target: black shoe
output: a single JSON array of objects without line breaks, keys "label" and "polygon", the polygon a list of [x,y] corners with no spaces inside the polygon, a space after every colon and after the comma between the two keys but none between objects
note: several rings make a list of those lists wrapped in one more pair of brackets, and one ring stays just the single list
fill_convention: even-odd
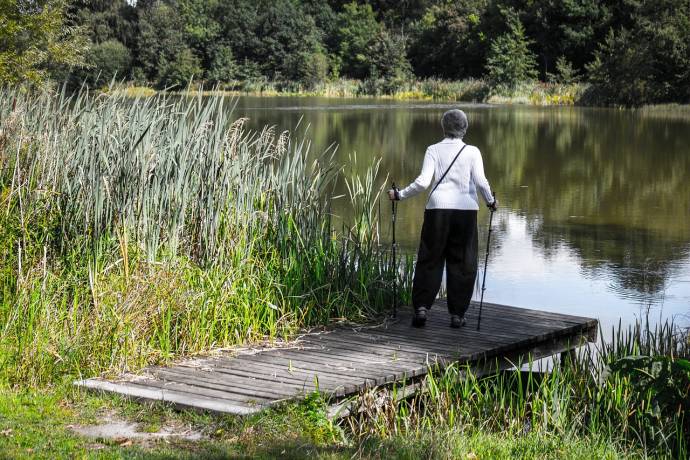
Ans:
[{"label": "black shoe", "polygon": [[420,307],[415,310],[415,313],[412,321],[412,325],[415,327],[419,328],[424,327],[427,317],[426,318],[427,309],[424,307]]},{"label": "black shoe", "polygon": [[451,315],[450,327],[453,328],[459,328],[465,325],[466,322],[464,317],[460,317],[459,315]]}]

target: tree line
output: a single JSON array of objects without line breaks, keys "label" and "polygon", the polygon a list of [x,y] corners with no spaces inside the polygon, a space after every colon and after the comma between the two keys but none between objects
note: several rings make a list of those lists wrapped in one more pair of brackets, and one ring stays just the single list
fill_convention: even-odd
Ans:
[{"label": "tree line", "polygon": [[384,91],[392,91],[409,80],[429,78],[452,80],[485,79],[496,92],[510,93],[525,81],[587,84],[587,101],[596,104],[639,105],[649,103],[690,101],[690,3],[686,0],[365,0],[115,0],[34,0],[14,1],[0,0],[4,9],[23,9],[18,15],[40,14],[42,6],[60,6],[65,31],[78,31],[86,40],[83,54],[85,66],[53,69],[53,74],[91,85],[103,85],[115,78],[147,84],[159,88],[187,84],[192,78],[210,85],[235,86],[240,82],[262,80],[295,85],[308,89],[324,81],[346,78],[383,83]]}]

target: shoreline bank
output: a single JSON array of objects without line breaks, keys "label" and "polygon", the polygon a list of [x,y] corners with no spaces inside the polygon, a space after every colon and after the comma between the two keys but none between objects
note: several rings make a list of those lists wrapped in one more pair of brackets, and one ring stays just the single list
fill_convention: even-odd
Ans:
[{"label": "shoreline bank", "polygon": [[384,81],[356,80],[339,80],[317,84],[312,88],[307,89],[300,85],[291,83],[262,81],[254,82],[239,82],[235,85],[206,90],[201,86],[193,85],[184,90],[159,90],[146,86],[141,86],[129,83],[122,85],[112,85],[102,91],[121,93],[129,97],[149,97],[164,91],[179,95],[188,94],[211,96],[309,97],[379,99],[403,101],[422,101],[484,103],[494,105],[573,106],[588,86],[577,84],[566,85],[553,83],[531,82],[521,84],[515,90],[496,92],[485,80],[472,80],[450,81],[430,79],[391,85]]},{"label": "shoreline bank", "polygon": [[[581,84],[563,85],[539,82],[524,85],[512,94],[489,94],[487,87],[478,92],[465,90],[454,93],[450,91],[426,92],[422,89],[373,94],[358,92],[353,84],[361,82],[346,80],[354,83],[349,86],[341,86],[341,81],[323,84],[312,90],[285,88],[275,83],[269,83],[265,86],[252,85],[241,89],[203,89],[203,87],[190,87],[184,90],[158,90],[152,87],[127,84],[102,88],[103,93],[120,93],[129,98],[151,97],[166,91],[174,95],[245,97],[267,97],[305,98],[314,97],[342,99],[381,100],[407,102],[427,102],[473,104],[484,104],[492,106],[574,107],[582,107],[638,111],[655,116],[690,117],[690,104],[675,102],[643,105],[639,107],[612,106],[581,103],[578,99],[587,89],[589,85]],[[476,81],[441,82],[449,88],[455,85],[464,86],[477,83]],[[414,82],[413,85],[420,86],[426,82]]]}]

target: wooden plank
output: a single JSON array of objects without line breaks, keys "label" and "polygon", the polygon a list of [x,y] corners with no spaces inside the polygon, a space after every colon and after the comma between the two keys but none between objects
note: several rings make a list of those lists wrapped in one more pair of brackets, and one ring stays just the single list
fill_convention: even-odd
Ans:
[{"label": "wooden plank", "polygon": [[[444,336],[443,334],[434,335],[434,330],[423,328],[416,330],[404,330],[400,331],[392,329],[370,330],[363,332],[349,331],[346,333],[338,331],[328,335],[323,335],[327,338],[332,337],[338,340],[350,340],[350,341],[392,347],[423,344],[424,343],[443,347],[443,353],[453,352],[460,344],[457,336],[453,335]],[[425,353],[425,351],[416,347],[411,351]]]},{"label": "wooden plank", "polygon": [[361,334],[349,336],[345,340],[342,336],[332,335],[330,340],[334,341],[358,343],[363,345],[387,349],[394,349],[406,352],[445,356],[456,356],[461,355],[474,348],[479,348],[484,349],[490,344],[495,344],[504,343],[505,341],[493,341],[481,344],[472,342],[468,340],[458,340],[451,343],[432,336],[407,336],[403,333],[376,331],[368,331],[367,334]]},{"label": "wooden plank", "polygon": [[254,407],[235,404],[226,401],[197,397],[187,394],[183,394],[168,390],[147,388],[123,383],[115,383],[97,379],[89,379],[76,382],[77,386],[90,390],[110,392],[137,399],[170,403],[179,408],[211,410],[211,411],[241,415],[248,415],[256,413],[264,408],[259,406]]},{"label": "wooden plank", "polygon": [[[460,344],[478,346],[484,348],[493,344],[501,343],[507,341],[511,341],[521,336],[530,336],[535,335],[536,331],[523,332],[513,330],[506,334],[497,328],[492,328],[490,334],[478,332],[464,328],[453,330],[449,329],[448,333],[439,331],[432,324],[424,328],[412,331],[389,329],[376,330],[367,332],[369,337],[387,338],[392,341],[394,340],[403,343],[421,343],[444,344],[451,347],[456,346]],[[549,330],[545,328],[543,331]]]},{"label": "wooden plank", "polygon": [[[341,355],[342,359],[351,359],[356,362],[370,363],[372,359],[376,359],[376,364],[390,365],[392,361],[385,357],[373,358],[366,348],[361,348],[353,347],[348,350],[346,347],[351,344],[355,345],[357,344],[367,346],[375,343],[368,338],[352,333],[337,333],[328,334],[320,334],[317,336],[301,338],[305,350],[311,353],[322,354],[336,341],[344,345],[338,349],[347,351],[352,350],[352,354],[346,353]],[[423,356],[427,353],[418,350],[408,354],[412,360],[417,361],[421,355]],[[395,343],[391,341],[391,346],[387,348],[392,352],[394,351]]]},{"label": "wooden plank", "polygon": [[[410,359],[402,361],[398,373],[402,372],[401,379],[404,374],[408,377],[413,377],[421,372],[426,374],[426,369],[428,365],[432,365],[440,361],[447,361],[452,359],[447,356],[442,356],[436,355],[427,357],[427,353],[416,354],[414,360]],[[324,345],[337,347],[341,346],[344,348],[335,348],[332,353],[346,353],[352,348],[352,344],[346,341],[342,343],[336,342],[325,343]],[[388,348],[380,349],[366,345],[363,349],[366,353],[375,354],[380,353],[388,358],[391,352],[399,352],[396,350],[392,350]]]},{"label": "wooden plank", "polygon": [[365,365],[379,369],[388,369],[392,371],[397,371],[411,365],[416,365],[425,361],[425,354],[419,354],[414,355],[408,354],[398,353],[394,350],[387,349],[383,351],[367,346],[361,347],[353,347],[351,342],[347,341],[342,342],[328,341],[322,341],[314,346],[319,348],[319,355],[333,357],[333,359],[356,360],[365,364]]},{"label": "wooden plank", "polygon": [[[306,376],[301,374],[299,375],[292,375],[292,380],[287,380],[294,385],[299,385],[306,391],[313,391],[319,389],[331,392],[340,392],[344,391],[346,385],[342,382],[336,382],[325,378],[315,379],[313,374]],[[219,366],[213,371],[220,374],[237,374],[237,369],[229,368]],[[260,380],[266,385],[268,385],[270,381],[265,374]],[[284,374],[282,375],[278,374],[280,379],[287,379]],[[277,380],[277,377],[272,380]]]},{"label": "wooden plank", "polygon": [[214,389],[165,380],[149,379],[144,380],[135,380],[127,384],[149,388],[155,388],[172,391],[182,394],[189,394],[197,397],[229,401],[234,404],[253,406],[267,406],[275,399],[256,396],[250,396]]},{"label": "wooden plank", "polygon": [[469,360],[474,360],[496,356],[502,353],[508,353],[513,350],[518,349],[523,349],[543,342],[547,342],[553,339],[562,338],[575,341],[582,335],[582,332],[580,326],[573,326],[570,331],[557,331],[529,339],[519,341],[500,347],[478,353],[469,357]]},{"label": "wooden plank", "polygon": [[266,380],[260,378],[252,377],[244,373],[237,375],[233,373],[214,371],[186,370],[178,367],[167,371],[181,376],[185,375],[191,378],[199,378],[210,383],[231,386],[236,385],[243,388],[249,386],[261,387],[263,391],[273,393],[277,396],[281,396],[285,393],[312,391],[314,388],[297,382],[279,377]]},{"label": "wooden plank", "polygon": [[[439,361],[460,359],[467,354],[467,350],[458,349],[457,351],[449,352],[439,349],[432,345],[426,345],[428,351],[419,354],[411,358],[405,353],[413,349],[414,345],[405,346],[399,345],[399,348],[392,349],[386,345],[366,344],[356,344],[339,342],[334,337],[329,344],[335,347],[342,346],[343,351],[349,348],[356,348],[364,352],[386,356],[393,360],[397,357],[403,364],[410,366],[434,363]],[[424,344],[417,344],[416,347],[424,347]]]},{"label": "wooden plank", "polygon": [[[358,380],[352,381],[352,379],[335,379],[328,376],[319,377],[315,372],[306,372],[295,369],[291,372],[286,369],[281,369],[284,373],[288,373],[293,376],[297,377],[306,384],[315,385],[317,381],[319,389],[325,390],[333,393],[337,395],[342,395],[348,392],[356,392],[362,383]],[[273,366],[260,363],[243,362],[242,367],[266,374],[278,370]],[[225,369],[233,370],[237,369],[237,364],[233,363],[228,366],[216,364],[215,368],[221,371]]]},{"label": "wooden plank", "polygon": [[[282,366],[286,367],[290,366],[296,370],[303,370],[314,373],[316,375],[330,377],[340,380],[347,380],[356,384],[363,380],[376,385],[380,384],[381,375],[376,373],[360,370],[351,369],[349,373],[347,369],[340,369],[330,368],[321,363],[317,363],[306,361],[307,357],[297,360],[293,360],[272,354],[267,354],[263,355],[246,356],[241,359],[263,364]],[[352,376],[350,372],[358,372],[357,376]]]},{"label": "wooden plank", "polygon": [[536,347],[530,346],[526,348],[516,349],[504,354],[496,356],[489,360],[485,361],[475,361],[473,366],[478,369],[485,367],[484,372],[491,372],[495,371],[495,365],[498,360],[501,369],[511,368],[513,364],[526,364],[529,357],[532,357],[532,361],[536,361],[542,358],[554,356],[572,347],[576,347],[583,343],[573,342],[572,337],[560,337],[553,340],[543,343]]},{"label": "wooden plank", "polygon": [[248,396],[258,396],[262,398],[273,399],[283,399],[291,396],[295,391],[286,390],[287,386],[283,387],[283,391],[278,392],[267,390],[266,387],[248,379],[231,381],[222,381],[205,378],[199,371],[191,375],[180,373],[173,369],[169,371],[165,370],[158,370],[150,375],[163,381],[168,381],[207,388],[225,391],[233,390],[231,392]]},{"label": "wooden plank", "polygon": [[[564,321],[568,321],[574,324],[580,324],[591,320],[591,318],[560,313],[532,309],[521,307],[512,306],[497,304],[489,302],[485,302],[482,309],[482,317],[485,312],[498,312],[502,314],[509,312],[519,315],[527,316],[546,317]],[[475,301],[471,301],[469,311],[478,315],[479,303]],[[438,300],[434,305],[445,308],[447,304],[445,300]]]},{"label": "wooden plank", "polygon": [[[241,375],[254,376],[263,380],[268,380],[281,378],[301,384],[312,384],[314,381],[314,373],[295,369],[290,370],[288,367],[280,367],[246,361],[239,362],[236,358],[219,360],[213,363],[212,369],[217,372],[229,373],[237,375]],[[338,383],[342,383],[342,380],[327,377],[321,378],[321,383],[327,382]]]},{"label": "wooden plank", "polygon": [[[427,350],[419,349],[426,344],[405,345],[401,343],[383,344],[361,339],[344,338],[335,336],[319,339],[321,344],[346,352],[350,349],[363,353],[370,353],[390,359],[393,363],[396,358],[402,362],[413,363],[422,363],[450,357],[452,353],[445,350],[442,353],[431,349]],[[430,344],[430,348],[436,346]]]},{"label": "wooden plank", "polygon": [[[562,321],[558,321],[546,318],[530,317],[503,315],[494,317],[490,314],[482,316],[481,326],[489,327],[489,331],[497,330],[510,331],[512,326],[518,325],[524,330],[529,331],[543,329],[554,329],[567,328],[579,324]],[[439,332],[448,331],[460,331],[465,330],[478,333],[483,331],[476,331],[477,318],[470,317],[466,317],[467,325],[463,328],[452,330],[445,318],[439,318],[432,315],[428,315],[427,323],[439,328]]]},{"label": "wooden plank", "polygon": [[342,382],[357,383],[361,380],[357,377],[348,375],[342,371],[330,370],[316,366],[312,363],[286,360],[279,357],[272,357],[269,355],[249,355],[236,358],[236,365],[241,366],[249,366],[270,371],[274,369],[282,369],[292,374],[302,374],[312,376],[323,373],[322,378],[336,382]]},{"label": "wooden plank", "polygon": [[[409,366],[407,365],[399,365],[396,367],[386,367],[374,364],[370,365],[365,365],[361,364],[357,366],[347,369],[347,375],[356,376],[357,379],[371,379],[376,384],[380,384],[384,383],[381,379],[388,379],[388,377],[402,376],[406,373]],[[331,356],[325,355],[322,358],[322,363],[317,362],[315,358],[311,357],[301,358],[304,359],[312,359],[313,365],[318,366],[322,365],[326,367],[320,367],[319,375],[323,375],[321,372],[325,370],[326,373],[334,368],[324,363],[330,360]],[[332,356],[338,359],[337,353]],[[343,372],[339,370],[338,373]],[[289,357],[284,359],[290,359]]]},{"label": "wooden plank", "polygon": [[[391,323],[379,328],[352,328],[356,332],[387,331],[392,331],[400,333],[407,332],[409,335],[420,336],[430,335],[428,331],[433,330],[435,335],[451,338],[463,333],[471,334],[480,336],[485,334],[486,330],[511,331],[513,326],[518,325],[526,325],[526,320],[519,318],[503,317],[495,320],[490,317],[483,317],[484,331],[476,331],[476,322],[471,318],[468,319],[468,324],[464,327],[457,329],[450,328],[448,323],[443,319],[430,315],[427,320],[427,327],[423,328],[413,328],[407,320],[401,320],[396,323]],[[540,322],[535,318],[528,327],[528,331],[535,329],[557,329],[570,327],[572,324],[563,322],[556,324],[552,322]],[[490,329],[486,328],[490,325]]]},{"label": "wooden plank", "polygon": [[[485,303],[482,312],[482,321],[488,318],[502,319],[509,318],[544,320],[554,321],[562,324],[566,322],[569,327],[576,324],[592,323],[597,324],[595,319],[557,313],[494,304],[492,303]],[[438,300],[430,312],[429,319],[433,321],[434,318],[446,318],[448,314],[445,301]],[[466,314],[468,322],[474,321],[476,323],[478,312],[478,303],[472,302],[470,308]],[[411,307],[406,307],[400,312],[398,318],[404,322],[411,322],[412,312]]]},{"label": "wooden plank", "polygon": [[363,352],[359,354],[350,350],[342,350],[338,353],[329,353],[323,348],[317,351],[314,350],[302,351],[293,350],[289,351],[271,352],[271,356],[281,357],[288,360],[292,363],[299,362],[308,362],[318,365],[322,365],[329,369],[342,369],[347,372],[360,372],[368,373],[375,376],[379,375],[383,372],[394,372],[400,370],[401,365],[395,366],[383,361],[374,362],[370,353],[365,357]]},{"label": "wooden plank", "polygon": [[486,303],[485,305],[489,311],[497,311],[501,313],[506,312],[512,312],[515,314],[521,314],[525,316],[529,316],[551,318],[557,320],[570,322],[574,324],[579,324],[586,323],[592,320],[592,318],[561,313],[552,312],[543,310],[538,310],[520,307],[501,305],[493,303]]},{"label": "wooden plank", "polygon": [[410,327],[412,312],[410,308],[402,310],[396,321],[386,321],[379,326],[344,327],[318,334],[306,334],[293,347],[257,350],[232,357],[225,356],[196,361],[203,369],[191,366],[155,367],[146,370],[152,378],[123,382],[87,383],[81,384],[110,388],[105,390],[156,400],[168,400],[174,404],[184,405],[184,401],[193,401],[192,406],[202,408],[220,403],[220,412],[247,413],[283,400],[299,398],[315,389],[338,398],[380,385],[389,386],[403,380],[408,388],[414,388],[415,381],[428,373],[429,366],[445,367],[452,362],[466,363],[480,371],[499,366],[508,366],[530,355],[535,359],[575,347],[589,340],[594,340],[598,331],[596,320],[568,315],[509,307],[488,303],[483,307],[482,331],[477,332],[474,327],[478,311],[474,302],[466,316],[468,325],[460,329],[450,329],[443,301],[436,303],[423,330]]},{"label": "wooden plank", "polygon": [[[493,328],[504,328],[510,325],[519,325],[528,329],[543,328],[549,329],[558,328],[566,328],[582,323],[576,323],[539,316],[517,315],[512,315],[504,313],[498,313],[486,312],[482,317],[482,325],[489,325]],[[448,321],[446,315],[442,318],[438,315],[428,314],[427,324],[431,324],[438,327],[440,332],[451,330],[448,325]],[[468,330],[469,331],[476,331],[476,324],[477,318],[470,315],[466,316],[468,324],[463,328],[454,331]]]},{"label": "wooden plank", "polygon": [[[285,385],[292,387],[296,387],[299,391],[310,392],[317,389],[312,379],[306,380],[302,378],[288,378],[281,375],[275,377],[270,375],[256,374],[256,377],[250,377],[253,373],[235,369],[227,369],[218,367],[211,371],[206,371],[204,375],[216,374],[219,378],[228,377],[232,378],[243,377],[252,378],[256,379],[257,384],[278,389]],[[320,389],[327,389],[326,385],[320,382]]]}]

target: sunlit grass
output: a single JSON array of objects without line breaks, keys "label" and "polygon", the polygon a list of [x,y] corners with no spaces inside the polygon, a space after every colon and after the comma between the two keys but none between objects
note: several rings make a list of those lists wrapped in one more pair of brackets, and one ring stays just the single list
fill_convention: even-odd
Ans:
[{"label": "sunlit grass", "polygon": [[[688,333],[668,323],[652,328],[639,323],[629,328],[617,326],[610,341],[580,349],[578,354],[564,363],[556,363],[546,372],[541,372],[528,358],[511,371],[496,371],[481,375],[468,366],[453,365],[443,370],[432,369],[421,384],[421,391],[410,399],[398,398],[402,387],[373,390],[361,396],[347,425],[358,439],[400,439],[411,445],[433,439],[439,434],[447,441],[478,436],[502,436],[511,441],[505,446],[514,449],[529,439],[551,439],[557,444],[572,440],[587,441],[607,455],[623,452],[636,457],[687,458],[690,423],[686,414],[690,392],[690,346]],[[640,363],[654,355],[657,361],[649,366],[637,365],[627,367],[620,365],[630,360]],[[657,371],[662,364],[675,366],[675,375]],[[501,448],[495,455],[506,455]]]},{"label": "sunlit grass", "polygon": [[[247,417],[243,417],[174,410],[161,403],[137,404],[118,396],[94,396],[66,386],[59,390],[0,393],[0,422],[6,434],[0,437],[0,450],[20,457],[29,451],[39,458],[70,458],[76,455],[93,455],[99,458],[159,455],[168,458],[192,458],[200,456],[245,456],[251,458],[273,458],[280,455],[295,458],[506,458],[588,459],[593,458],[687,458],[687,422],[682,413],[669,416],[667,409],[644,404],[652,394],[641,394],[635,384],[635,373],[616,373],[615,364],[632,356],[673,356],[677,363],[688,357],[690,346],[687,335],[667,324],[651,330],[643,325],[622,329],[617,327],[610,343],[581,350],[574,361],[554,365],[547,373],[517,370],[485,373],[482,377],[465,366],[452,366],[442,371],[434,368],[421,385],[423,391],[408,399],[397,399],[399,389],[374,389],[362,395],[356,415],[337,421],[327,419],[327,402],[316,394],[309,394],[303,401],[287,403]],[[98,424],[105,414],[137,424],[140,431],[154,432],[164,426],[190,427],[203,435],[202,441],[143,443],[119,439],[85,439],[69,430],[73,424]]]}]

